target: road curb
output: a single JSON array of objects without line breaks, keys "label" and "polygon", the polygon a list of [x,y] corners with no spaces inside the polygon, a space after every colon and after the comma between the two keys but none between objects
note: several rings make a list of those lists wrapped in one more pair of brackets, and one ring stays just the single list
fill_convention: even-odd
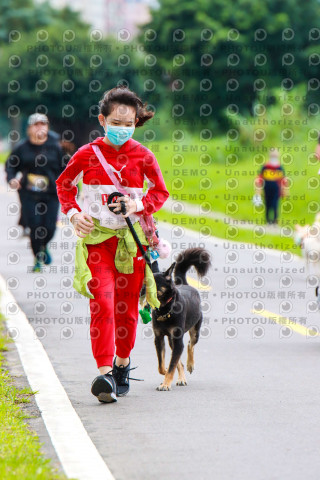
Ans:
[{"label": "road curb", "polygon": [[46,352],[24,313],[20,308],[12,294],[7,288],[5,280],[0,275],[0,289],[1,293],[0,304],[0,309],[6,318],[6,324],[14,340],[20,359],[31,389],[36,392],[35,399],[53,445],[66,476],[82,480],[91,480],[95,478],[102,478],[106,480],[114,480],[112,474],[100,455],[81,422],[55,372]]}]

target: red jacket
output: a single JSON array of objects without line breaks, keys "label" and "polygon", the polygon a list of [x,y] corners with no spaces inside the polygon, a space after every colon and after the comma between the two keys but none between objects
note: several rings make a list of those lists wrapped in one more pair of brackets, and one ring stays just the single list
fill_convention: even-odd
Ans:
[{"label": "red jacket", "polygon": [[[120,147],[119,151],[108,145],[103,141],[103,137],[99,137],[94,142],[84,145],[73,155],[65,169],[56,181],[58,198],[62,206],[62,211],[70,218],[73,214],[82,211],[76,201],[77,189],[76,184],[83,178],[83,186],[84,202],[82,210],[100,221],[101,225],[113,229],[127,226],[122,216],[110,212],[107,205],[108,196],[117,190],[97,158],[91,146],[93,144],[98,145],[102,153],[111,167],[114,173],[130,197],[137,201],[137,212],[151,214],[159,210],[169,196],[160,168],[154,155],[150,150],[131,138]],[[139,215],[133,214],[129,216],[133,223],[139,219]],[[148,183],[148,191],[143,193],[145,179]]]}]

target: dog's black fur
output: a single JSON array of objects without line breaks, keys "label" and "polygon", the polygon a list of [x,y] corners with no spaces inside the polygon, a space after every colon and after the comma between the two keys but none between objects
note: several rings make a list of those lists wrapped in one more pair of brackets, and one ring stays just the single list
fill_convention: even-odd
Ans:
[{"label": "dog's black fur", "polygon": [[[190,248],[180,253],[175,262],[163,273],[154,273],[157,289],[157,293],[160,304],[159,309],[154,309],[152,313],[152,321],[159,366],[159,373],[165,375],[164,382],[156,389],[161,390],[170,390],[176,368],[178,368],[178,380],[177,385],[186,385],[184,367],[180,359],[184,347],[183,336],[188,331],[190,335],[190,340],[188,346],[187,370],[192,373],[194,366],[194,346],[198,341],[202,322],[201,301],[198,291],[187,283],[186,273],[190,267],[194,266],[199,276],[203,277],[209,270],[211,263],[209,252],[202,248]],[[165,336],[168,336],[169,345],[173,351],[168,369],[165,368]]]}]

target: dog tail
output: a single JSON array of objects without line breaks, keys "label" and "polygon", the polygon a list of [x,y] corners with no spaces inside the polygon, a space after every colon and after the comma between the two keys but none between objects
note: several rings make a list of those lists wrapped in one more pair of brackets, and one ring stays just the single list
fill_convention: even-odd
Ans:
[{"label": "dog tail", "polygon": [[174,277],[175,283],[187,285],[186,273],[191,266],[194,266],[199,276],[202,277],[206,274],[211,266],[211,258],[209,252],[203,248],[191,248],[186,250],[185,250],[179,254],[176,260],[176,264],[174,272]]}]

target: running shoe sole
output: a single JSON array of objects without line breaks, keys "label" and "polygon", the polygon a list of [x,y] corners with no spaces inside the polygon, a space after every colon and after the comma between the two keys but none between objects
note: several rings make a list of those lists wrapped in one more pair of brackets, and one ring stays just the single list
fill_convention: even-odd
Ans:
[{"label": "running shoe sole", "polygon": [[115,402],[117,401],[116,394],[113,390],[113,388],[111,384],[106,378],[104,375],[103,375],[96,377],[96,378],[93,382],[91,390],[92,394],[96,396],[100,402],[105,403],[110,403]]}]

